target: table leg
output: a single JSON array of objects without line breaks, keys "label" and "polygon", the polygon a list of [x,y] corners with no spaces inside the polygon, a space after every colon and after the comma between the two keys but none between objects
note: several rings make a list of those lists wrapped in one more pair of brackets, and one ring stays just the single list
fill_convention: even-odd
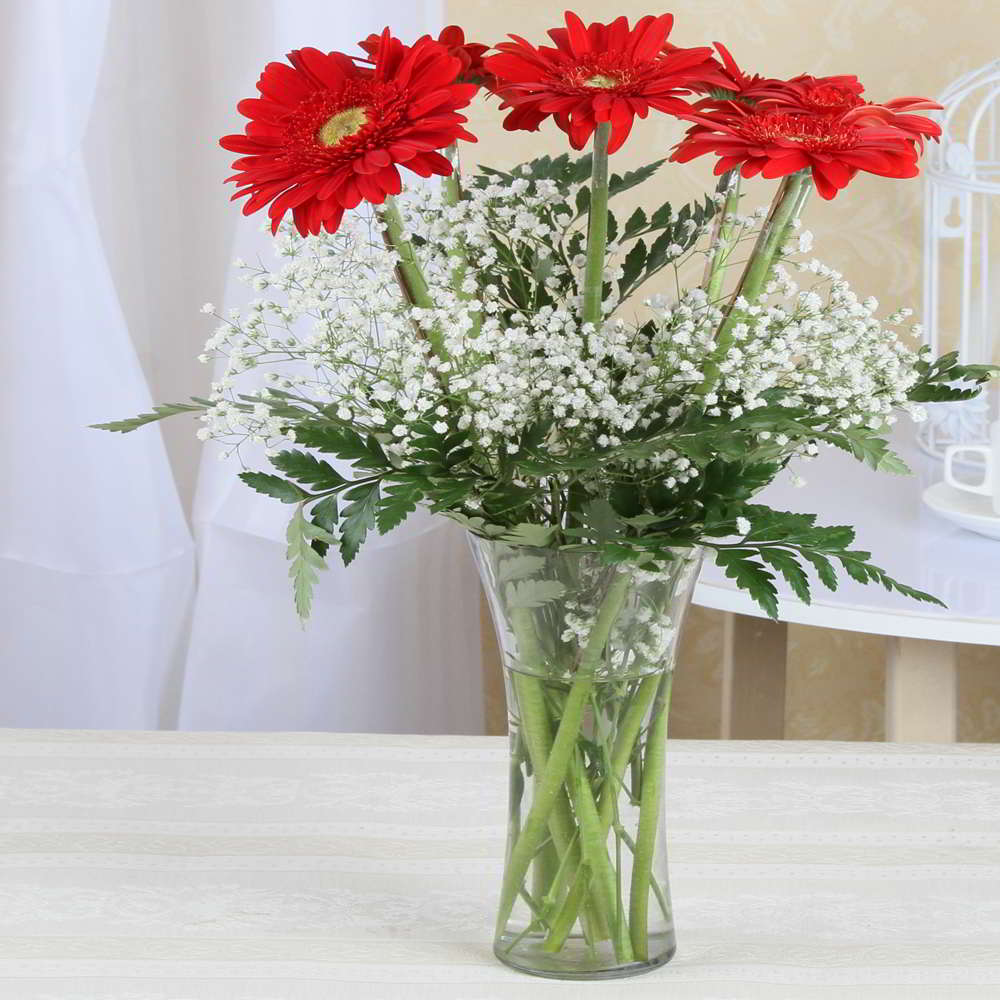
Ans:
[{"label": "table leg", "polygon": [[784,735],[785,691],[787,656],[787,625],[768,619],[726,613],[724,624],[721,737],[725,739],[782,739]]},{"label": "table leg", "polygon": [[886,696],[886,739],[898,742],[954,742],[957,737],[957,647],[954,643],[894,637],[888,640]]}]

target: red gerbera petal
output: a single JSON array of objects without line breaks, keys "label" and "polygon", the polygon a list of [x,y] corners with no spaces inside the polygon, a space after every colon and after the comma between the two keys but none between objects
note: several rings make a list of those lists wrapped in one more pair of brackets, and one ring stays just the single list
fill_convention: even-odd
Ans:
[{"label": "red gerbera petal", "polygon": [[627,18],[620,17],[608,25],[598,22],[586,26],[575,13],[565,13],[566,26],[548,31],[555,46],[535,46],[516,35],[496,47],[498,54],[486,58],[484,65],[496,78],[496,90],[510,111],[503,124],[507,130],[534,130],[549,116],[568,135],[573,148],[583,148],[600,122],[611,121],[612,129],[609,151],[618,150],[628,136],[636,116],[644,117],[650,107],[670,114],[688,108],[677,96],[690,92],[690,82],[709,74],[715,63],[711,48],[662,50],[674,20],[671,15],[642,17],[630,30]]},{"label": "red gerbera petal", "polygon": [[386,30],[372,42],[373,68],[360,67],[344,54],[308,48],[289,53],[289,64],[269,63],[257,84],[261,97],[240,102],[239,110],[250,119],[243,135],[224,136],[219,144],[243,156],[232,164],[237,173],[229,179],[240,187],[236,197],[249,196],[243,211],[249,214],[272,202],[269,214],[275,231],[288,210],[301,234],[337,231],[345,211],[365,200],[378,204],[402,189],[396,164],[403,163],[422,176],[451,173],[451,163],[436,151],[460,139],[476,141],[463,127],[467,119],[457,111],[468,105],[477,87],[456,81],[462,65],[446,46],[426,37],[407,47]]}]

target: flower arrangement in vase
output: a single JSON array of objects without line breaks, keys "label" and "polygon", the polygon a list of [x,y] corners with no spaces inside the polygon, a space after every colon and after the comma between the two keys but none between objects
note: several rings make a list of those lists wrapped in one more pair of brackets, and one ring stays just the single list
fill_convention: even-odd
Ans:
[{"label": "flower arrangement in vase", "polygon": [[[671,15],[588,25],[569,12],[542,47],[515,36],[490,50],[453,27],[406,45],[387,29],[362,41],[357,55],[303,48],[264,68],[256,97],[239,103],[246,130],[220,141],[238,157],[232,177],[245,214],[267,209],[280,265],[243,265],[260,298],[223,318],[203,359],[227,359],[210,395],[98,427],[125,432],[181,411],[199,414],[199,436],[223,442],[228,453],[259,445],[274,469],[239,473],[248,486],[291,506],[287,540],[295,603],[304,618],[331,547],[349,564],[371,531],[389,532],[420,505],[458,522],[469,531],[505,658],[511,745],[508,850],[496,921],[495,951],[504,962],[539,975],[586,978],[632,974],[669,960],[675,948],[663,832],[665,738],[677,631],[704,551],[774,616],[777,574],[805,601],[815,580],[835,588],[839,571],[927,602],[936,599],[897,581],[853,545],[853,530],[754,503],[754,495],[790,463],[832,445],[891,475],[907,472],[885,438],[897,411],[919,418],[922,402],[972,397],[995,370],[912,349],[904,309],[881,320],[876,300],[858,298],[838,271],[814,259],[799,219],[811,190],[828,201],[862,172],[889,178],[914,178],[924,142],[940,133],[920,97],[870,103],[855,76],[781,80],[745,74],[724,46],[681,48],[670,43]],[[715,156],[718,189],[683,207],[661,199],[620,218],[608,206],[638,184],[657,193],[667,157],[620,175],[609,161],[630,138],[635,118],[670,115],[689,124],[670,161]],[[461,175],[457,144],[474,141],[462,112],[480,90],[498,98],[507,130],[535,130],[550,119],[577,152]],[[770,208],[741,213],[741,180],[758,174],[777,183]],[[642,289],[648,293],[640,312],[622,308]],[[403,186],[403,172],[440,181]]]}]

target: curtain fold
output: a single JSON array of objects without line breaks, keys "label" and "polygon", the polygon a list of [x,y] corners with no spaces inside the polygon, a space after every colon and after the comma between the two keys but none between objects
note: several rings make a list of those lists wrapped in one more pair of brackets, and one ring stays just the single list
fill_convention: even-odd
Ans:
[{"label": "curtain fold", "polygon": [[156,432],[123,440],[87,428],[87,424],[147,409],[151,400],[109,274],[93,210],[81,147],[91,113],[97,77],[104,49],[109,10],[108,2],[68,4],[55,0],[6,3],[0,47],[4,80],[0,102],[0,282],[4,329],[0,350],[4,389],[0,396],[0,678],[0,725],[154,728],[165,723],[176,697],[193,581],[193,547],[160,437]]}]

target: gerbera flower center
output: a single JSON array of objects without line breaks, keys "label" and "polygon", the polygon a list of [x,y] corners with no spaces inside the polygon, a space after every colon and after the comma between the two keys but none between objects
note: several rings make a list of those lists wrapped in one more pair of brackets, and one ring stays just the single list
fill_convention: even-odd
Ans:
[{"label": "gerbera flower center", "polygon": [[360,105],[344,109],[330,116],[320,128],[317,133],[317,140],[326,147],[336,146],[346,138],[358,134],[368,121],[368,110]]},{"label": "gerbera flower center", "polygon": [[617,86],[621,81],[617,78],[607,74],[597,73],[583,81],[582,85],[587,87],[602,88],[609,88]]},{"label": "gerbera flower center", "polygon": [[571,91],[588,90],[608,90],[626,87],[633,82],[636,76],[635,67],[625,62],[618,52],[600,52],[584,57],[574,65],[563,71],[563,85],[569,87]]},{"label": "gerbera flower center", "polygon": [[857,144],[858,131],[853,125],[839,123],[831,118],[819,118],[808,115],[771,112],[749,116],[745,125],[747,136],[762,143],[785,142],[795,143],[808,150],[850,149]]}]

